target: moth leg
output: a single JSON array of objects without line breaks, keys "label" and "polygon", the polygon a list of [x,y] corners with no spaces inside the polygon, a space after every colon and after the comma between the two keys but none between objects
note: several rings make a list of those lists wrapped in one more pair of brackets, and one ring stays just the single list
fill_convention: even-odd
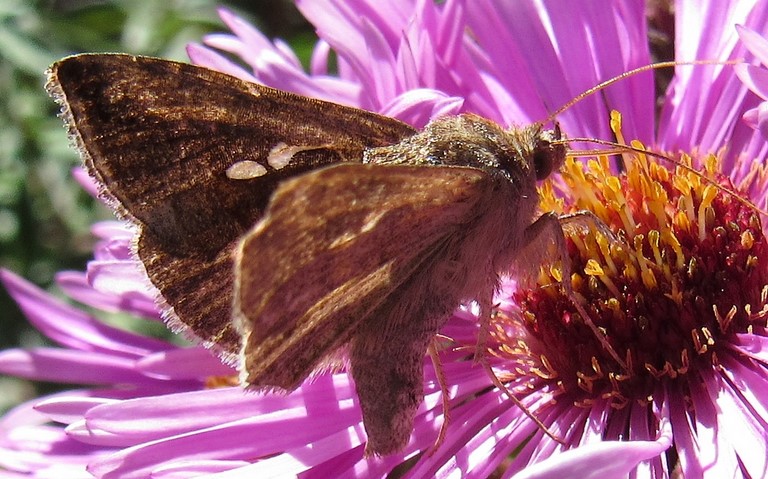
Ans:
[{"label": "moth leg", "polygon": [[490,365],[484,357],[479,360],[482,365],[495,386],[506,395],[509,399],[513,401],[518,408],[522,410],[525,415],[529,418],[546,434],[555,441],[561,444],[565,444],[565,440],[555,434],[535,415],[503,384]]},{"label": "moth leg", "polygon": [[433,338],[428,348],[428,353],[432,361],[434,367],[437,380],[441,390],[441,394],[443,414],[443,419],[438,436],[429,454],[431,455],[438,450],[445,438],[447,433],[447,429],[450,422],[450,397],[447,385],[447,382],[438,351],[437,339]]},{"label": "moth leg", "polygon": [[479,307],[479,312],[478,316],[479,320],[479,328],[475,348],[473,363],[477,364],[481,359],[485,351],[494,308],[492,306],[492,299],[490,295],[486,295],[488,296],[483,298],[478,298],[477,302]]},{"label": "moth leg", "polygon": [[[533,271],[533,265],[539,265],[546,256],[547,250],[553,240],[559,258],[561,262],[562,274],[562,287],[576,309],[603,347],[620,366],[626,371],[627,366],[607,340],[604,333],[598,328],[582,304],[583,298],[581,298],[573,291],[571,283],[571,262],[567,250],[562,220],[566,225],[577,224],[583,221],[589,221],[595,224],[603,224],[594,214],[586,212],[578,212],[561,218],[553,212],[549,212],[542,215],[525,230],[523,237],[523,251],[526,255],[518,255],[518,263],[523,257],[528,271]],[[610,237],[616,238],[611,232]],[[536,262],[531,264],[531,258]]]},{"label": "moth leg", "polygon": [[571,227],[575,227],[583,230],[594,229],[598,231],[613,243],[618,243],[623,242],[605,223],[592,212],[587,210],[580,210],[573,213],[566,214],[558,216],[561,226],[565,229]]}]

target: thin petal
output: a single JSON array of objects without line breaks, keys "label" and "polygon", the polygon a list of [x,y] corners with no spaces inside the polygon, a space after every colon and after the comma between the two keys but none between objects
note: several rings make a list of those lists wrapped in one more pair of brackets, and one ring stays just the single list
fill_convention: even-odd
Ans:
[{"label": "thin petal", "polygon": [[[716,152],[726,144],[731,148],[726,167],[733,161],[733,156],[738,156],[751,135],[748,127],[739,121],[745,109],[756,106],[754,98],[747,95],[747,89],[732,73],[732,67],[715,65],[711,66],[680,66],[675,69],[675,76],[668,90],[666,101],[661,114],[658,143],[664,149],[690,151],[697,147],[703,152]],[[676,10],[676,56],[681,61],[697,59],[726,60],[746,57],[749,53],[739,40],[734,25],[741,24],[759,31],[764,31],[768,26],[768,5],[764,2],[744,2],[733,0],[726,0],[714,3],[687,1],[678,2]]]},{"label": "thin petal", "polygon": [[125,312],[155,320],[160,320],[160,313],[154,301],[146,292],[130,291],[120,295],[111,294],[95,290],[88,282],[85,273],[74,271],[62,271],[55,275],[56,284],[67,296],[81,303],[103,311],[118,312]]},{"label": "thin petal", "polygon": [[105,404],[113,404],[123,400],[168,394],[169,389],[179,390],[164,384],[128,388],[76,390],[71,390],[37,399],[32,406],[35,412],[43,414],[48,420],[58,422],[62,424],[70,424],[82,420],[86,413],[94,407]]},{"label": "thin petal", "polygon": [[305,385],[287,396],[269,394],[257,395],[237,387],[198,391],[165,396],[140,398],[90,409],[87,416],[87,428],[78,430],[77,435],[90,442],[101,444],[134,444],[145,440],[149,441],[249,418],[257,422],[264,421],[268,423],[282,419],[297,421],[329,409],[341,411],[357,410],[352,404],[353,391],[344,375],[318,378],[318,382]]},{"label": "thin petal", "polygon": [[[90,229],[91,233],[99,239],[113,241],[122,243],[126,251],[130,251],[129,243],[135,235],[135,229],[129,223],[121,221],[100,221],[93,224]],[[130,258],[130,256],[124,255],[125,259]]]},{"label": "thin petal", "polygon": [[45,335],[65,346],[84,351],[104,352],[116,356],[130,358],[143,356],[151,352],[170,349],[172,346],[165,342],[123,331],[107,326],[81,311],[53,298],[42,290],[7,270],[0,270],[0,278],[10,294],[16,301],[31,323]]},{"label": "thin petal", "polygon": [[752,91],[764,99],[768,99],[768,69],[751,65],[741,64],[734,66],[735,72],[744,84]]},{"label": "thin petal", "polygon": [[258,83],[257,78],[230,60],[210,49],[204,46],[194,43],[190,43],[187,47],[187,54],[193,63],[222,72],[241,79],[241,80]]},{"label": "thin petal", "polygon": [[109,354],[87,351],[82,351],[48,348],[35,348],[33,349],[11,349],[0,352],[0,371],[5,374],[43,381],[49,381],[65,383],[94,384],[127,383],[146,383],[152,380],[136,372],[133,367],[134,361]]},{"label": "thin petal", "polygon": [[81,167],[77,167],[72,169],[72,175],[74,178],[87,193],[94,198],[99,198],[98,182],[90,176],[85,168]]},{"label": "thin petal", "polygon": [[331,49],[329,44],[323,40],[319,40],[314,47],[310,63],[310,71],[312,75],[328,75],[328,65]]},{"label": "thin petal", "polygon": [[186,347],[150,354],[137,361],[136,368],[147,376],[164,379],[203,379],[214,376],[232,376],[237,374],[236,370],[224,364],[206,349],[201,347]]},{"label": "thin petal", "polygon": [[[123,479],[144,478],[157,466],[166,462],[189,458],[199,459],[252,460],[281,453],[287,449],[306,450],[306,444],[315,443],[325,436],[338,432],[343,432],[353,424],[359,424],[360,415],[358,407],[342,409],[334,402],[325,404],[328,408],[320,409],[317,404],[311,416],[307,416],[307,412],[291,411],[276,415],[263,415],[228,423],[221,423],[207,429],[196,431],[192,434],[171,437],[160,441],[144,443],[92,462],[90,471],[106,479],[119,477]],[[354,446],[349,440],[343,441],[336,438],[332,446],[337,454]],[[309,448],[308,454],[314,456],[313,450]],[[296,417],[288,420],[288,413]]]},{"label": "thin petal", "polygon": [[755,56],[758,61],[764,65],[768,66],[768,40],[761,35],[756,31],[750,28],[740,25],[736,25],[736,29],[740,39],[751,53]]},{"label": "thin petal", "polygon": [[439,117],[458,113],[465,101],[461,98],[448,96],[438,91],[427,89],[416,89],[397,96],[382,108],[382,114],[396,118],[418,128],[422,127],[432,119]]},{"label": "thin petal", "polygon": [[235,474],[240,477],[256,477],[254,476],[249,476],[239,469],[250,465],[251,463],[247,461],[201,460],[191,460],[187,461],[175,461],[163,466],[158,467],[152,471],[152,479],[186,479],[195,476],[205,477],[211,479],[216,474],[222,472],[230,471],[229,474]]},{"label": "thin petal", "polygon": [[[720,382],[712,372],[701,371],[703,381],[699,384],[690,384],[690,397],[694,413],[691,417],[690,433],[694,439],[695,446],[682,450],[678,448],[681,458],[681,465],[686,477],[690,477],[689,470],[704,472],[701,477],[708,478],[736,477],[741,468],[733,446],[721,429],[719,418],[719,397],[723,395]],[[676,432],[676,439],[685,432]],[[689,469],[695,461],[695,467]],[[737,420],[737,418],[730,418],[729,420]]]},{"label": "thin petal", "polygon": [[626,477],[640,462],[659,456],[672,445],[672,432],[668,422],[662,426],[662,432],[655,441],[607,441],[585,446],[559,454],[545,461],[530,466],[514,476],[514,479],[559,479],[563,477],[577,477],[587,479],[600,479],[608,477]]},{"label": "thin petal", "polygon": [[766,410],[760,399],[764,397],[768,380],[763,370],[759,370],[742,363],[738,358],[723,358],[724,376],[731,381],[717,381],[722,385],[718,391],[717,405],[720,412],[718,416],[718,427],[727,443],[731,445],[743,466],[751,477],[765,477],[768,472],[768,433],[765,428]]}]

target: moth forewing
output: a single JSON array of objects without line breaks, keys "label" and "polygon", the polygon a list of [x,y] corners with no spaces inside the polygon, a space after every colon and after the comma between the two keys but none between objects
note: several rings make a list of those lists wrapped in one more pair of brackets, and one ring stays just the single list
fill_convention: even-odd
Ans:
[{"label": "moth forewing", "polygon": [[459,226],[470,221],[490,179],[483,171],[467,168],[426,168],[407,166],[337,165],[283,183],[278,189],[262,221],[243,238],[237,253],[235,308],[238,327],[245,339],[242,365],[246,383],[255,386],[274,386],[292,390],[329,354],[350,340],[360,323],[365,321],[413,275],[434,250],[439,250]]},{"label": "moth forewing", "polygon": [[[118,214],[139,226],[137,254],[154,286],[159,290],[166,320],[173,329],[187,331],[232,363],[239,355],[241,339],[231,324],[233,273],[232,252],[238,240],[260,217],[279,181],[325,165],[341,162],[361,162],[364,148],[390,144],[413,134],[415,130],[401,122],[366,111],[312,99],[250,83],[206,68],[159,59],[116,54],[96,54],[68,57],[50,66],[46,90],[62,105],[62,116],[91,176],[98,182],[101,194]],[[251,165],[244,175],[242,165]],[[266,172],[257,176],[258,166]]]}]

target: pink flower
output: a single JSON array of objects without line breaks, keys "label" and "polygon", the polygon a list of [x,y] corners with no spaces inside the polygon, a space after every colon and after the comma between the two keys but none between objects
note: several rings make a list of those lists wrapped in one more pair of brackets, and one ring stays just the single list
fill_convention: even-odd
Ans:
[{"label": "pink flower", "polygon": [[[34,475],[113,478],[184,477],[207,474],[217,477],[383,477],[394,470],[407,477],[460,476],[484,478],[501,471],[505,477],[615,477],[625,475],[668,477],[676,467],[687,477],[762,477],[768,467],[766,419],[765,240],[754,211],[722,191],[713,199],[707,183],[676,173],[652,175],[632,166],[646,160],[631,159],[628,177],[653,186],[654,198],[635,189],[631,180],[609,179],[610,171],[595,164],[580,180],[581,163],[569,163],[556,190],[544,190],[544,209],[590,208],[622,238],[600,250],[596,235],[571,235],[576,290],[624,364],[619,364],[574,317],[570,301],[546,288],[508,282],[498,296],[499,311],[488,347],[493,368],[508,387],[562,444],[545,435],[466,355],[476,342],[477,320],[470,308],[458,310],[441,331],[454,345],[441,353],[451,394],[451,421],[443,445],[428,455],[443,421],[440,392],[432,365],[425,360],[426,397],[417,414],[410,443],[402,453],[382,458],[363,458],[365,437],[354,390],[346,374],[322,375],[287,396],[247,393],[224,384],[233,372],[198,347],[180,347],[121,332],[52,299],[6,271],[1,280],[38,328],[63,347],[2,352],[0,371],[18,376],[103,387],[65,392],[22,405],[0,420],[0,467]],[[579,93],[608,78],[650,62],[643,3],[634,1],[599,3],[548,2],[546,10],[536,2],[450,1],[438,5],[431,1],[300,0],[296,3],[321,36],[307,73],[285,43],[271,41],[227,10],[219,13],[234,34],[211,35],[187,50],[195,63],[275,87],[381,112],[421,126],[436,116],[471,111],[507,125],[540,121]],[[651,72],[630,77],[579,103],[557,118],[570,137],[638,139],[660,151],[688,151],[697,167],[716,163],[705,155],[720,152],[720,163],[734,184],[756,204],[765,205],[765,139],[739,120],[760,102],[737,78],[731,66],[678,67],[656,123],[656,96]],[[86,276],[71,272],[58,277],[63,291],[84,303],[108,311],[129,311],[155,322],[158,316],[128,253],[129,231],[112,223],[96,227],[101,240]],[[681,60],[750,57],[738,40],[735,25],[766,32],[768,7],[764,2],[724,1],[703,9],[698,2],[676,2],[676,57]],[[680,282],[680,270],[726,280],[720,289]],[[250,67],[247,72],[216,51],[234,53]],[[329,52],[337,54],[338,74],[327,74]],[[610,123],[611,109],[623,113],[623,124]],[[690,298],[677,309],[664,309],[679,297]],[[634,255],[615,252],[625,246],[639,245]],[[625,193],[625,206],[611,196]]]}]

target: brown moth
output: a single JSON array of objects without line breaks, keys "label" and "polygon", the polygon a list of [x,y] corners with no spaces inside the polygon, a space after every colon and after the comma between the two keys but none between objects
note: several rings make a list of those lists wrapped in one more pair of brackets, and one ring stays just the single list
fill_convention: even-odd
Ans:
[{"label": "brown moth", "polygon": [[314,371],[347,356],[359,397],[368,438],[366,452],[383,455],[399,451],[408,443],[416,410],[423,398],[423,360],[429,344],[452,311],[462,303],[477,300],[483,315],[489,315],[500,274],[510,274],[516,264],[553,242],[562,244],[562,231],[556,215],[534,218],[538,202],[536,183],[561,166],[567,152],[558,131],[544,130],[538,125],[508,130],[472,114],[435,119],[422,132],[389,117],[256,85],[205,68],[153,58],[100,54],[68,57],[51,66],[47,90],[63,107],[63,116],[87,167],[110,206],[137,226],[136,252],[161,297],[170,328],[189,332],[228,361],[239,365],[243,385],[258,389],[294,390]]}]

